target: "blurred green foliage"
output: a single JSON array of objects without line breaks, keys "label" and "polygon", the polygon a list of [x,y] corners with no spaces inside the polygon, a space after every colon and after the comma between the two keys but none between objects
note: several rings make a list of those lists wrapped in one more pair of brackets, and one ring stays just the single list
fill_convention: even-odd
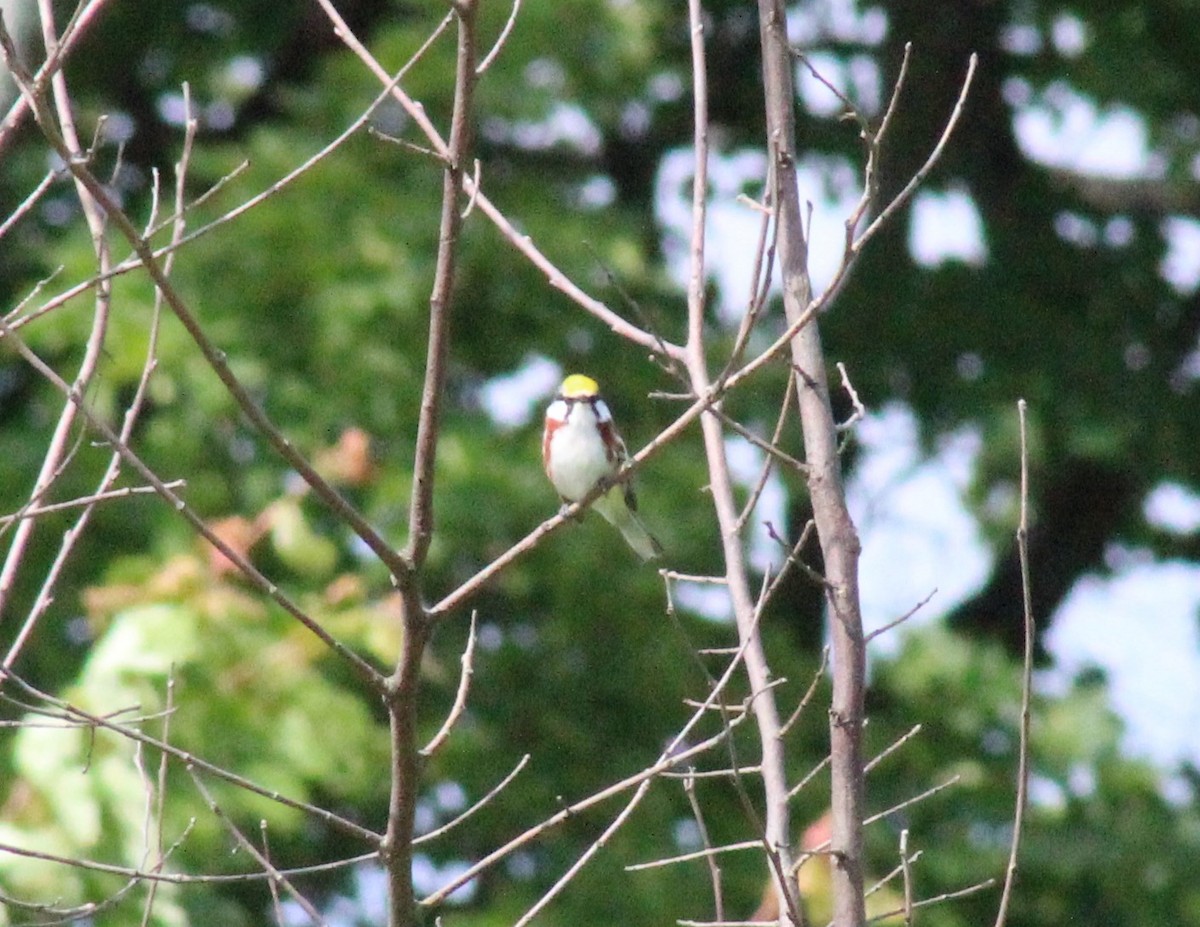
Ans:
[{"label": "blurred green foliage", "polygon": [[[1014,474],[1013,400],[1031,400],[1038,511],[1046,551],[1040,617],[1117,541],[1191,557],[1195,548],[1144,523],[1138,502],[1163,479],[1198,486],[1196,377],[1185,373],[1200,321],[1196,296],[1163,280],[1164,219],[1182,212],[1198,140],[1186,130],[1200,18],[1179,19],[1163,4],[1117,13],[1110,6],[893,2],[846,20],[821,3],[796,8],[802,46],[875,67],[885,87],[911,39],[914,65],[885,165],[884,190],[903,184],[939,135],[971,49],[984,57],[966,121],[931,183],[968,192],[983,220],[988,261],[915,264],[903,218],[875,242],[822,329],[832,359],[845,359],[865,401],[910,403],[929,443],[967,424],[985,439],[973,499],[1004,564],[1013,515],[981,504]],[[295,182],[179,251],[174,284],[268,414],[397,546],[403,542],[442,178],[430,158],[361,131]],[[142,496],[99,508],[16,670],[32,683],[288,795],[382,830],[389,788],[385,715],[320,643],[215,561],[169,507]],[[430,830],[480,798],[528,752],[532,762],[504,794],[447,837],[420,848],[422,872],[472,861],[568,803],[635,772],[658,756],[706,685],[691,648],[729,644],[729,627],[679,603],[678,619],[665,618],[663,586],[597,518],[585,518],[515,564],[471,602],[481,629],[470,707],[446,748],[429,762],[419,820]],[[477,93],[477,150],[486,194],[573,279],[620,311],[680,340],[684,301],[668,261],[657,171],[667,153],[691,143],[685,11],[653,0],[528,5]],[[188,184],[195,197],[248,160],[248,167],[187,217],[194,230],[278,181],[350,124],[379,92],[377,82],[339,46],[315,6],[246,0],[176,5],[116,0],[67,70],[86,137],[102,113],[125,147],[112,184],[136,220],[148,217],[153,168],[168,182],[181,140],[182,80],[202,123]],[[524,397],[528,414],[500,424],[488,413],[489,386],[542,358],[598,377],[632,448],[670,421],[674,406],[645,396],[676,384],[553,289],[477,212],[464,225],[427,597],[447,593],[555,510],[538,462],[542,394]],[[1189,873],[1200,853],[1195,771],[1168,778],[1120,755],[1120,730],[1095,679],[1035,702],[1034,794],[1012,924],[1200,922],[1200,896]],[[868,739],[876,753],[919,721],[926,729],[869,776],[870,809],[880,811],[956,774],[959,784],[870,828],[873,871],[890,871],[901,826],[926,853],[914,870],[920,897],[957,889],[1002,872],[1012,812],[1020,676],[1009,651],[979,639],[923,628],[873,668]],[[249,428],[180,325],[165,316],[136,448],[162,478],[187,478],[186,499],[336,635],[384,667],[396,657],[399,630],[388,576],[330,515],[294,488],[294,478]],[[28,713],[10,683],[0,746],[0,841],[126,866],[145,865],[147,799],[160,755],[109,734]],[[677,782],[663,782],[543,920],[555,924],[647,924],[713,916],[703,863],[626,874],[621,866],[696,847],[690,812]],[[1133,107],[1165,162],[1153,198],[1094,188],[1027,158],[1014,139],[1012,101],[1066,86],[1100,105]],[[620,806],[620,798],[548,832],[444,910],[448,925],[509,924],[595,840]],[[58,179],[44,202],[0,242],[5,311],[50,275],[49,295],[89,277],[95,261],[68,182]],[[641,509],[678,568],[699,574],[719,568],[697,434],[654,459],[642,474]],[[707,2],[715,150],[759,149],[762,119],[753,6]],[[23,504],[61,400],[0,341],[0,509]],[[206,777],[224,811],[253,838],[265,819],[275,863],[295,867],[367,851],[335,827]],[[170,765],[162,830],[171,872],[238,872],[253,868],[177,764]],[[110,331],[90,402],[115,421],[145,363],[154,293],[142,274],[116,279]],[[271,902],[262,884],[162,885],[154,924],[263,923]],[[339,5],[387,67],[399,68],[445,13],[441,3],[362,0]],[[123,879],[0,854],[0,891],[21,900],[72,905],[118,893]],[[764,628],[785,706],[800,698],[819,661],[803,631],[821,620],[789,597]],[[468,609],[440,629],[425,668],[422,736],[434,734],[454,698]],[[68,376],[78,364],[93,307],[86,293],[21,330],[28,343]],[[12,640],[72,514],[42,518],[0,635]],[[29,128],[0,162],[0,206],[11,210],[48,167],[45,148]],[[448,112],[453,43],[443,36],[404,82],[439,124]],[[298,879],[342,924],[370,920],[359,869]],[[734,788],[703,779],[697,789],[715,843],[753,833]],[[802,146],[857,165],[856,133],[833,116],[801,111]],[[83,430],[54,498],[87,494],[110,453]],[[752,911],[765,872],[747,853],[722,860],[730,912]],[[769,428],[785,372],[776,370],[730,400],[729,412]],[[805,774],[826,752],[825,716],[816,706],[790,737],[792,777]],[[923,924],[978,924],[995,911],[994,890],[921,912]],[[1019,600],[1008,590],[998,619],[967,602],[957,626],[1010,640]],[[1065,214],[1101,231],[1119,219],[1130,235],[1081,243],[1055,232]],[[97,925],[139,923],[145,887],[94,915]],[[421,142],[399,108],[385,103],[372,119],[381,134]],[[1070,57],[1047,40],[1068,16],[1083,24],[1084,51]],[[819,779],[796,800],[797,826],[820,816],[827,799]],[[509,7],[483,4],[484,44],[499,35]],[[712,311],[713,345],[727,348],[730,334]],[[1034,51],[1017,50],[1016,31],[1043,37]],[[740,731],[736,755],[753,759],[754,737]],[[107,144],[97,162],[112,171],[118,146]],[[731,758],[719,748],[700,763],[718,769]],[[0,923],[36,918],[11,906]]]}]

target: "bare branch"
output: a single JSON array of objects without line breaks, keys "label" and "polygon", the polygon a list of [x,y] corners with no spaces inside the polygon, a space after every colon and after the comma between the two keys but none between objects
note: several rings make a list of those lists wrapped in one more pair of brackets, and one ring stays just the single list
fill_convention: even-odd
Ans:
[{"label": "bare branch", "polygon": [[[193,766],[247,791],[311,816],[351,836],[377,846],[381,841],[380,835],[329,810],[284,796],[280,792],[260,786],[252,781],[207,761],[160,739],[150,736],[137,727],[116,722],[109,717],[95,714],[71,703],[39,690],[17,675],[10,673],[0,673],[0,681],[14,684],[27,694],[58,709],[67,717],[95,729],[108,730],[128,740],[150,746],[167,754],[187,765]],[[114,867],[104,871],[125,873],[131,870]],[[5,846],[7,852],[20,852],[10,847]],[[366,858],[377,855],[373,852]]]},{"label": "bare branch", "polygon": [[887,632],[911,618],[932,599],[937,592],[935,588],[907,612],[895,619],[878,628],[866,635],[865,640],[866,643]]},{"label": "bare branch", "polygon": [[[739,639],[745,651],[745,664],[751,691],[757,694],[751,704],[756,724],[761,754],[761,774],[765,799],[765,819],[759,841],[773,874],[778,908],[796,925],[803,923],[794,889],[786,875],[790,865],[790,818],[780,721],[768,663],[758,628],[759,611],[750,590],[736,504],[720,419],[711,413],[700,416],[712,500],[720,532],[725,571]],[[686,365],[693,395],[706,397],[715,391],[708,372],[704,338],[705,220],[706,211],[708,142],[707,81],[701,0],[689,0],[693,80],[695,161],[692,198],[692,238],[690,255]],[[742,804],[751,820],[758,818],[742,792]]]},{"label": "bare branch", "polygon": [[[684,749],[668,754],[666,750],[657,762],[628,777],[560,810],[556,813],[490,853],[420,902],[422,906],[432,906],[438,904],[481,873],[523,846],[577,814],[629,789],[639,787],[643,782],[710,750],[727,738],[727,730],[722,730],[713,736]],[[689,730],[699,715],[684,729]],[[681,735],[674,739],[680,741]]]},{"label": "bare branch", "polygon": [[871,223],[865,231],[855,241],[852,249],[855,254],[859,253],[871,239],[911,197],[923,182],[939,159],[962,115],[973,80],[978,62],[978,55],[973,53],[970,57],[967,72],[956,103],[941,136],[925,162],[896,196]]},{"label": "bare branch", "polygon": [[444,153],[446,164],[443,180],[442,207],[434,281],[430,301],[429,327],[425,377],[421,401],[413,475],[413,488],[409,514],[409,537],[404,557],[417,569],[423,564],[433,530],[433,494],[436,454],[449,344],[449,306],[455,277],[458,237],[463,217],[458,204],[464,175],[463,165],[471,144],[470,116],[476,76],[475,71],[474,0],[460,0],[456,5],[459,38],[457,70],[449,146]]},{"label": "bare branch", "polygon": [[847,506],[840,462],[836,424],[833,418],[824,353],[813,315],[816,307],[807,265],[808,249],[796,178],[797,149],[794,110],[794,69],[787,36],[787,15],[783,0],[758,0],[763,74],[769,148],[772,156],[775,195],[778,199],[778,249],[786,317],[793,335],[784,343],[790,350],[795,375],[814,520],[823,555],[826,597],[829,605],[831,649],[834,671],[830,712],[832,845],[836,862],[832,869],[834,924],[838,927],[862,927],[865,921],[863,894],[863,809],[862,732],[865,683],[865,654],[858,586],[858,562],[861,545]]},{"label": "bare branch", "polygon": [[189,766],[188,772],[211,812],[220,820],[239,846],[255,860],[267,875],[269,883],[273,885],[283,885],[291,896],[313,922],[324,927],[328,927],[327,923],[320,913],[308,898],[298,891],[288,878],[273,865],[269,860],[242,832],[223,811],[194,769]]},{"label": "bare branch", "polygon": [[473,658],[476,644],[477,612],[473,611],[466,645],[461,660],[462,669],[454,703],[443,725],[426,746],[419,751],[422,756],[427,757],[432,756],[448,738],[453,728],[465,709],[473,671]]},{"label": "bare branch", "polygon": [[[152,813],[148,802],[145,829],[146,852],[143,861],[143,869],[152,856],[154,860],[150,871],[161,872],[166,863],[167,855],[164,851],[164,812],[166,805],[167,776],[169,765],[169,755],[165,752],[160,754],[159,768],[155,787],[156,803]],[[173,670],[167,675],[161,733],[162,742],[169,743],[171,717],[174,713],[175,680]],[[151,919],[159,885],[158,881],[150,881],[143,914],[142,927],[147,927]],[[156,824],[152,842],[150,835],[151,824]]]},{"label": "bare branch", "polygon": [[493,799],[504,791],[529,762],[531,758],[530,754],[525,754],[513,769],[494,787],[476,803],[465,810],[455,818],[436,829],[413,839],[414,846],[430,842],[450,831],[488,804]]},{"label": "bare branch", "polygon": [[792,799],[802,791],[816,775],[829,766],[831,762],[831,757],[827,754],[804,776],[793,786],[788,790],[788,798]]},{"label": "bare branch", "polygon": [[815,672],[808,688],[790,717],[782,726],[780,730],[780,736],[785,736],[799,719],[803,712],[814,696],[828,664],[829,649],[827,646],[822,648],[820,664]]},{"label": "bare branch", "polygon": [[526,927],[569,883],[582,869],[607,843],[616,832],[628,819],[649,791],[651,780],[646,778],[640,784],[625,806],[594,842],[574,860],[572,864],[554,885],[514,923],[513,927]]},{"label": "bare branch", "polygon": [[0,319],[0,331],[14,342],[18,352],[41,374],[69,398],[92,428],[99,432],[114,450],[130,466],[183,516],[194,529],[236,566],[248,580],[307,628],[350,665],[364,682],[377,691],[382,687],[382,675],[363,658],[336,639],[269,580],[240,553],[213,531],[185,501],[164,483],[118,435],[94,412],[75,387],[70,386],[37,355]]},{"label": "bare branch", "polygon": [[961,776],[957,774],[948,779],[905,800],[897,803],[887,809],[865,818],[863,822],[864,826],[875,823],[897,812],[927,799],[953,786],[961,780]]},{"label": "bare branch", "polygon": [[[705,850],[712,850],[712,845],[708,830],[700,804],[695,793],[695,777],[693,769],[683,779],[683,788],[693,814]],[[714,856],[710,855],[707,860],[714,898],[715,916],[718,921],[725,918],[721,868]]]},{"label": "bare branch", "polygon": [[778,448],[794,395],[794,381],[789,376],[773,434],[770,440],[762,440],[721,411],[717,413],[727,425],[766,453],[759,475],[736,523],[736,529],[739,534],[743,531],[746,523],[756,510],[759,501],[773,470],[773,457],[785,461],[798,473],[805,473],[807,468],[803,463],[788,455]]},{"label": "bare branch", "polygon": [[9,215],[0,225],[0,238],[4,237],[39,201],[55,180],[55,174],[52,170],[46,174],[30,194]]},{"label": "bare branch", "polygon": [[[134,883],[145,882],[155,882],[184,885],[199,884],[241,884],[262,881],[271,877],[266,872],[258,871],[249,873],[202,875],[144,870],[46,852],[0,842],[0,852],[57,864],[72,868],[127,877]],[[345,859],[302,867],[279,870],[281,874],[289,877],[323,873],[352,867],[378,858],[378,853],[374,851]],[[172,850],[181,845],[195,821],[172,846]],[[0,896],[7,904],[12,902]]]},{"label": "bare branch", "polygon": [[[33,519],[46,515],[92,505],[101,502],[128,498],[132,496],[158,494],[154,486],[130,486],[95,493],[72,500],[28,508],[23,508],[14,514],[0,517],[0,529],[23,519]],[[179,489],[186,486],[186,481],[181,479],[164,482],[164,486],[170,489]]]},{"label": "bare branch", "polygon": [[1018,867],[1018,856],[1026,807],[1029,772],[1029,740],[1033,655],[1035,627],[1031,596],[1030,566],[1028,556],[1028,495],[1029,481],[1025,399],[1020,399],[1017,404],[1020,430],[1020,513],[1017,537],[1022,583],[1024,630],[1024,649],[1017,789],[1011,846],[995,927],[1004,927]]},{"label": "bare branch", "polygon": [[[33,84],[41,93],[47,84],[58,71],[100,15],[109,0],[90,0],[86,4],[78,7],[64,30],[61,38],[50,50],[47,58],[33,77]],[[15,135],[15,131],[29,114],[31,101],[22,95],[17,97],[0,126],[0,156]],[[0,12],[0,30],[6,30]]]},{"label": "bare branch", "polygon": [[[634,326],[603,303],[589,296],[550,261],[533,243],[530,237],[520,232],[474,183],[470,175],[463,175],[462,182],[467,193],[475,199],[476,208],[489,218],[504,237],[536,267],[546,275],[548,283],[605,324],[618,336],[652,350],[664,350],[677,361],[683,360],[683,350],[680,346],[661,340],[657,335]],[[426,114],[424,108],[397,85],[391,83],[388,73],[356,36],[329,0],[316,0],[334,24],[335,33],[381,82],[389,85],[388,94],[399,103],[428,140],[435,154],[444,161],[452,161],[448,144]]]},{"label": "bare branch", "polygon": [[911,739],[921,732],[923,726],[920,724],[916,724],[876,756],[864,766],[864,774],[869,773],[894,752],[899,749]]},{"label": "bare branch", "polygon": [[[246,417],[280,455],[292,466],[330,510],[348,525],[402,584],[411,582],[411,567],[405,558],[397,554],[344,497],[317,473],[308,461],[275,426],[230,369],[225,354],[208,339],[195,317],[168,279],[149,245],[85,163],[73,155],[36,92],[27,71],[16,57],[11,38],[0,21],[0,49],[17,83],[30,98],[36,119],[46,139],[67,165],[73,175],[95,200],[108,219],[133,248],[155,285]],[[5,334],[12,335],[12,328],[5,328]]]},{"label": "bare branch", "polygon": [[639,871],[668,866],[700,859],[709,859],[716,855],[753,849],[762,849],[762,839],[752,839],[703,849],[660,859],[625,866],[625,871]]},{"label": "bare branch", "polygon": [[726,724],[713,736],[689,746],[684,746],[693,729],[717,702],[744,659],[749,642],[745,640],[720,677],[711,687],[707,698],[664,749],[656,762],[631,776],[571,805],[562,808],[555,814],[492,852],[457,876],[452,881],[420,901],[423,906],[438,904],[463,885],[513,852],[574,815],[680,765],[725,741],[741,720],[736,718]]},{"label": "bare branch", "polygon": [[499,55],[514,27],[521,4],[521,0],[513,0],[513,4],[508,18],[493,46],[476,68],[476,74],[481,76],[492,64]]},{"label": "bare branch", "polygon": [[[946,892],[936,896],[912,902],[911,909],[917,909],[934,905],[950,900],[966,897],[993,886],[996,880],[991,878],[959,890]],[[875,915],[869,919],[868,923],[876,923],[905,913],[905,907],[897,908]]]},{"label": "bare branch", "polygon": [[850,380],[844,363],[839,361],[836,365],[840,375],[842,384],[852,403],[854,413],[844,422],[840,423],[836,426],[838,431],[843,432],[849,431],[860,421],[865,418],[866,410]]},{"label": "bare branch", "polygon": [[[452,0],[457,26],[456,72],[449,147],[445,148],[438,248],[431,292],[425,371],[417,430],[408,525],[408,540],[401,558],[413,575],[399,582],[404,632],[401,651],[385,690],[391,737],[391,779],[387,830],[380,854],[387,874],[390,927],[411,927],[419,921],[413,890],[413,851],[415,816],[420,785],[421,757],[417,744],[417,708],[421,663],[433,624],[416,588],[434,531],[434,481],[450,343],[450,308],[457,265],[458,240],[464,213],[459,204],[472,138],[471,123],[474,92],[478,77],[476,70],[476,26],[477,0]],[[465,705],[474,632],[473,624],[460,690],[462,705],[455,706],[459,714]],[[431,753],[448,734],[458,714],[454,709],[442,730],[428,746]]]},{"label": "bare branch", "polygon": [[[77,415],[76,406],[67,400],[61,411],[30,495],[31,504],[43,498],[61,470]],[[74,379],[74,388],[81,393],[85,392],[98,367],[108,329],[111,289],[107,284],[97,287],[90,333],[87,339],[83,358]],[[60,155],[67,162],[84,158],[75,129],[65,78],[60,69],[47,72],[54,97],[59,125]],[[76,179],[76,191],[92,240],[98,268],[102,275],[109,269],[111,254],[105,234],[106,221],[96,199],[84,183]],[[36,522],[28,520],[18,524],[0,572],[0,615],[4,615],[9,595],[33,534]],[[53,59],[59,44],[50,0],[38,0],[43,39],[48,60]],[[28,85],[28,75],[20,65],[10,38],[0,18],[0,39],[5,59],[14,78],[24,91]],[[32,629],[42,610],[35,606],[19,636],[22,640]],[[44,109],[38,116],[39,123],[49,124],[53,117]],[[73,545],[73,541],[65,540],[62,560]]]}]

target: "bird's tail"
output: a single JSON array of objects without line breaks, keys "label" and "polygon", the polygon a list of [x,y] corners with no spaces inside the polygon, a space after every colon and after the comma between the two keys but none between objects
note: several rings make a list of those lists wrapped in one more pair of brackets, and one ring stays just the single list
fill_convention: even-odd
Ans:
[{"label": "bird's tail", "polygon": [[626,502],[622,487],[617,486],[607,495],[597,500],[593,507],[608,521],[618,529],[628,544],[643,561],[652,561],[660,559],[663,555],[664,551],[661,545],[647,529]]},{"label": "bird's tail", "polygon": [[657,540],[645,527],[633,512],[629,512],[628,520],[617,526],[628,544],[645,561],[652,561],[660,559],[664,552],[662,546]]}]

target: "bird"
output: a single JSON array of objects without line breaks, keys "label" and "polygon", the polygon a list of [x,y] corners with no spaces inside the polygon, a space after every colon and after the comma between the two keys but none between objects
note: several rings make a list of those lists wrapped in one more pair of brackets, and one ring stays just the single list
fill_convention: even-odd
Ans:
[{"label": "bird", "polygon": [[[578,501],[599,484],[611,482],[628,460],[627,449],[615,426],[610,410],[601,396],[596,380],[583,374],[572,374],[565,378],[546,412],[542,446],[543,462],[547,476],[565,505]],[[627,481],[622,485],[614,484],[592,503],[592,507],[619,530],[630,547],[645,561],[657,560],[663,555],[663,549],[638,518],[636,498],[631,485]]]}]

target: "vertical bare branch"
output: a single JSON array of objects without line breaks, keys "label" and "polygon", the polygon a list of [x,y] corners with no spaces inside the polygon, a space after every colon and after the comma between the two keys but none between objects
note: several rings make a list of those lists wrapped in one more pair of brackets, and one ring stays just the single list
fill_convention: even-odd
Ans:
[{"label": "vertical bare branch", "polygon": [[[473,94],[477,80],[475,20],[477,0],[454,0],[454,10],[458,21],[456,77],[449,146],[444,168],[438,254],[431,296],[426,368],[418,428],[409,523],[409,537],[404,557],[419,577],[429,546],[434,526],[433,495],[436,458],[450,334],[449,309],[453,291],[462,213],[459,202],[463,188],[463,165],[467,162],[471,141],[471,113]],[[391,738],[392,775],[387,832],[381,853],[388,877],[390,927],[411,927],[418,922],[412,879],[414,819],[420,780],[421,757],[417,742],[417,701],[421,661],[433,623],[420,597],[417,581],[401,583],[404,638],[399,660],[386,688]]]},{"label": "vertical bare branch", "polygon": [[1027,800],[1030,714],[1034,635],[1034,620],[1031,598],[1030,568],[1028,557],[1028,459],[1026,425],[1026,401],[1020,398],[1018,405],[1020,436],[1020,511],[1017,538],[1022,585],[1024,629],[1023,681],[1019,739],[1019,750],[1016,806],[1014,812],[1012,839],[1003,890],[994,927],[1004,927],[1017,871],[1018,855]]},{"label": "vertical bare branch", "polygon": [[714,897],[714,916],[717,921],[725,921],[725,910],[722,886],[722,872],[715,855],[711,852],[713,847],[699,801],[695,793],[695,771],[689,770],[683,781],[683,788],[691,809],[705,850],[710,851],[706,858]]},{"label": "vertical bare branch", "polygon": [[458,49],[455,98],[451,124],[448,161],[443,173],[443,190],[438,252],[433,289],[431,295],[426,371],[420,410],[409,522],[409,536],[406,557],[418,569],[423,562],[432,536],[434,471],[449,338],[449,306],[454,284],[458,236],[462,220],[459,198],[463,182],[463,167],[470,144],[471,128],[470,121],[471,103],[476,76],[475,70],[474,31],[475,0],[460,0],[455,5],[458,18]]},{"label": "vertical bare branch", "polygon": [[[739,635],[745,649],[745,664],[753,697],[752,708],[759,734],[765,807],[762,838],[768,850],[782,922],[802,923],[787,874],[790,869],[790,821],[780,721],[766,656],[758,631],[756,607],[747,573],[736,502],[727,460],[720,418],[713,411],[704,411],[700,420],[708,469],[709,486],[721,534],[726,578]],[[707,367],[704,338],[704,265],[708,143],[707,81],[701,0],[688,0],[693,72],[695,169],[693,182],[691,262],[688,291],[688,337],[685,350],[688,373],[694,395],[708,395],[712,386]]]},{"label": "vertical bare branch", "polygon": [[[94,496],[95,500],[86,506],[75,523],[65,534],[58,553],[20,631],[14,640],[1,664],[4,670],[10,670],[41,616],[53,601],[53,591],[70,554],[89,522],[96,503],[115,482],[120,473],[122,458],[115,449]],[[120,441],[128,443],[142,410],[152,374],[156,364],[159,326],[162,312],[163,293],[156,289],[145,361],[134,395],[128,406],[120,434]],[[172,243],[177,245],[185,230],[185,190],[187,173],[198,124],[191,113],[190,95],[186,84],[184,90],[185,112],[185,132],[181,157],[176,166],[175,202]],[[171,252],[164,260],[163,274],[170,276],[176,252]],[[107,282],[96,286],[107,289],[111,284]]]},{"label": "vertical bare branch", "polygon": [[[798,330],[790,345],[796,376],[810,492],[815,521],[825,563],[827,599],[830,607],[833,690],[830,717],[831,751],[831,795],[834,908],[835,927],[862,927],[865,921],[862,856],[863,785],[861,736],[865,677],[865,653],[858,589],[859,539],[847,508],[839,458],[836,426],[831,407],[824,355],[815,319]],[[774,169],[778,230],[778,260],[782,274],[785,315],[792,326],[803,317],[813,295],[807,268],[807,250],[795,168],[797,153],[794,116],[793,62],[786,31],[786,15],[783,0],[759,0],[768,141]]]},{"label": "vertical bare branch", "polygon": [[[77,195],[91,235],[99,272],[91,330],[87,340],[83,359],[75,377],[75,386],[82,394],[91,381],[98,366],[108,326],[111,285],[107,275],[111,267],[111,255],[105,236],[104,214],[86,185],[76,180]],[[31,493],[31,503],[42,500],[59,474],[68,450],[68,441],[78,415],[73,402],[65,401]],[[60,132],[66,151],[64,155],[68,161],[83,157],[73,117],[64,73],[59,69],[50,78]],[[36,525],[34,520],[25,520],[18,525],[0,574],[0,617],[4,614],[6,603]],[[48,60],[53,59],[59,46],[50,0],[38,0],[42,35]]]}]

